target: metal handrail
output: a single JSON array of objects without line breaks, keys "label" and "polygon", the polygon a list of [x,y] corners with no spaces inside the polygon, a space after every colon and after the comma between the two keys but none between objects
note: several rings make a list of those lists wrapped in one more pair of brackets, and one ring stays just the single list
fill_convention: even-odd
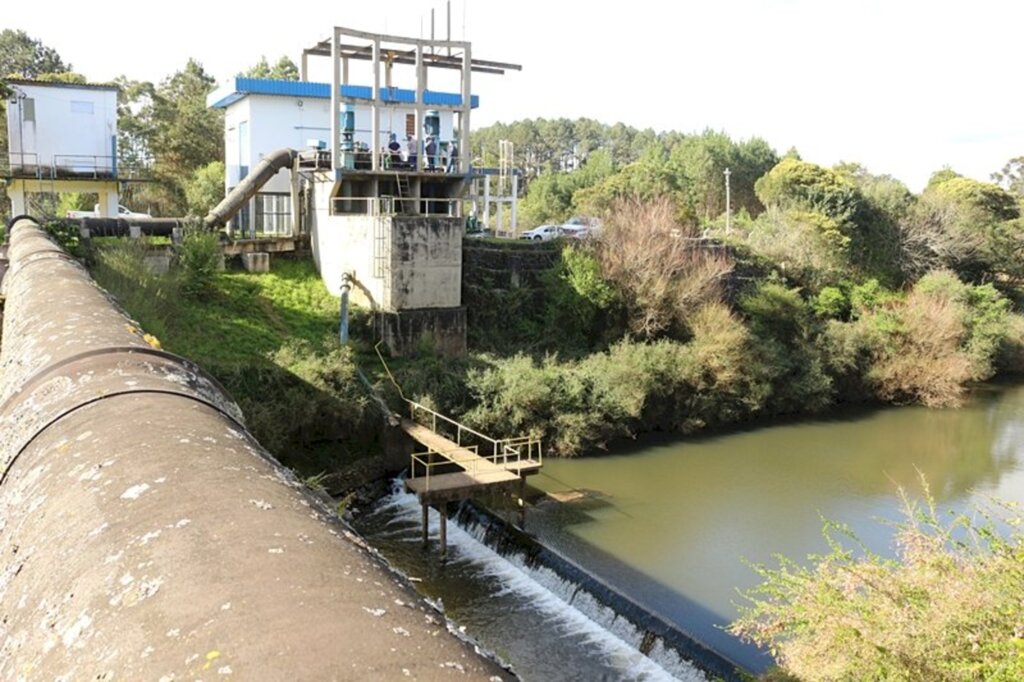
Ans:
[{"label": "metal handrail", "polygon": [[[405,196],[395,196],[385,195],[373,197],[361,197],[351,196],[335,197],[331,199],[335,215],[344,215],[348,214],[377,216],[382,215],[398,215],[397,205],[408,202],[422,202],[434,204],[439,204],[443,203],[447,205],[447,214],[432,213],[428,215],[446,215],[450,217],[457,217],[455,209],[464,200],[456,198],[417,197]],[[363,203],[367,205],[367,210],[357,213],[350,211],[340,211],[338,207],[344,202]]]},{"label": "metal handrail", "polygon": [[[411,478],[423,478],[425,482],[425,490],[430,490],[430,478],[432,469],[442,466],[456,464],[473,475],[478,475],[479,462],[488,460],[480,458],[459,462],[450,455],[456,451],[440,451],[429,448],[426,452],[412,453],[410,471]],[[478,454],[476,446],[459,447],[459,449],[472,451],[474,454]],[[418,477],[416,469],[417,463],[424,469],[424,475]],[[443,459],[439,461],[432,461],[434,455],[440,455]]]},{"label": "metal handrail", "polygon": [[431,425],[431,430],[437,433],[437,422],[438,418],[447,423],[456,427],[456,440],[457,444],[462,445],[462,436],[463,432],[470,434],[491,444],[495,453],[497,453],[500,442],[436,411],[427,406],[412,400],[406,399],[406,401],[410,406],[410,418],[416,422],[416,410],[420,410],[429,414],[432,420]]},{"label": "metal handrail", "polygon": [[[539,465],[543,462],[542,440],[532,436],[522,436],[503,439],[494,439],[422,404],[405,398],[410,407],[410,418],[417,423],[417,411],[425,412],[430,418],[430,430],[438,434],[438,420],[455,427],[455,441],[461,448],[470,449],[463,442],[463,434],[469,434],[490,445],[491,453],[481,457],[496,465],[507,466],[511,460],[513,464],[525,461],[536,461]],[[525,457],[523,450],[525,446]]]}]

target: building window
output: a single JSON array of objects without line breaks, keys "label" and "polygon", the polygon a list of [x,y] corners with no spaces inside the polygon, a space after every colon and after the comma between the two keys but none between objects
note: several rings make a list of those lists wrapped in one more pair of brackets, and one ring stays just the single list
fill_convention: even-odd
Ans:
[{"label": "building window", "polygon": [[411,136],[415,137],[416,135],[415,114],[411,113],[406,115],[405,126],[405,130],[407,138]]},{"label": "building window", "polygon": [[290,196],[286,194],[259,193],[255,199],[256,215],[255,224],[257,232],[268,234],[286,235],[291,233],[291,213]]},{"label": "building window", "polygon": [[24,98],[21,105],[22,111],[22,118],[23,122],[35,122],[36,118],[34,98]]},{"label": "building window", "polygon": [[90,101],[74,101],[73,99],[70,103],[72,113],[94,115],[94,103]]}]

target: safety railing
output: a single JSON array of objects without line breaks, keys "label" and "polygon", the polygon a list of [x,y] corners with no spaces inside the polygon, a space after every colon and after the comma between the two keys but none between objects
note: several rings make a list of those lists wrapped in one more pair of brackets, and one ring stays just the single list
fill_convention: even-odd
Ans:
[{"label": "safety railing", "polygon": [[418,214],[425,215],[458,217],[458,206],[462,203],[462,199],[404,197],[392,196],[362,197],[351,197],[345,196],[332,198],[332,215],[369,215],[374,216],[408,214],[409,210],[400,210],[411,204],[419,204]]},{"label": "safety railing", "polygon": [[70,173],[79,176],[89,176],[96,177],[113,175],[115,167],[114,159],[109,155],[87,155],[67,154],[65,155],[54,155],[52,166],[55,174]]},{"label": "safety railing", "polygon": [[[481,476],[481,463],[488,461],[476,455],[478,451],[477,446],[468,446],[449,451],[440,451],[432,449],[411,454],[410,478],[423,479],[425,490],[429,491],[431,487],[431,474],[439,468],[456,464],[465,471],[476,477]],[[465,451],[471,452],[474,456],[468,457],[464,456]]]},{"label": "safety railing", "polygon": [[34,152],[17,152],[11,151],[0,156],[0,175],[8,176],[14,173],[30,173],[34,175],[38,173],[39,165],[38,154]]},{"label": "safety railing", "polygon": [[34,178],[38,180],[52,180],[70,177],[79,178],[102,178],[113,177],[116,166],[114,159],[108,155],[89,155],[59,154],[41,160],[37,152],[9,152],[0,158],[0,175],[26,177]]},{"label": "safety railing", "polygon": [[[481,459],[505,469],[516,469],[528,464],[542,466],[543,456],[541,439],[530,436],[525,436],[503,439],[494,439],[420,403],[407,399],[410,409],[411,420],[429,428],[433,432],[447,437],[462,448],[468,449],[472,446]],[[467,441],[475,438],[479,443],[468,446]]]},{"label": "safety railing", "polygon": [[492,461],[506,468],[514,468],[518,465],[526,463],[535,464],[539,466],[543,464],[543,458],[542,439],[530,436],[524,436],[515,438],[510,438],[499,441],[500,447],[500,454]]}]

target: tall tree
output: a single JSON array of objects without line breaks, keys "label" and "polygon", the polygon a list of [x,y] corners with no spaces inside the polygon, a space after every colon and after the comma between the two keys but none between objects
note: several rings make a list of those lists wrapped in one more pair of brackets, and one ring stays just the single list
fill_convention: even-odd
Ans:
[{"label": "tall tree", "polygon": [[1008,161],[1001,171],[992,174],[991,179],[996,183],[1002,186],[1020,200],[1024,200],[1024,156],[1018,156]]},{"label": "tall tree", "polygon": [[0,77],[14,77],[34,79],[45,73],[59,73],[71,71],[71,65],[64,62],[56,50],[31,37],[23,30],[4,29],[0,34]]},{"label": "tall tree", "polygon": [[151,188],[145,192],[154,209],[164,215],[183,215],[187,208],[184,188],[191,179],[195,170],[223,158],[223,115],[220,110],[207,108],[206,96],[214,86],[214,80],[195,59],[190,59],[184,69],[167,78],[150,91],[150,84],[136,84],[139,90],[133,93],[144,103],[139,111],[136,131],[144,153],[151,154],[154,174],[162,182],[160,188]]},{"label": "tall tree", "polygon": [[261,55],[260,60],[253,66],[243,73],[239,74],[246,77],[266,79],[298,81],[300,76],[298,67],[292,60],[283,54],[272,67],[268,62],[265,55]]},{"label": "tall tree", "polygon": [[152,110],[157,88],[149,81],[135,81],[121,75],[114,82],[119,87],[117,104],[118,116],[118,165],[123,168],[132,170],[150,166],[152,162],[151,142],[153,135],[152,121],[148,115]]}]

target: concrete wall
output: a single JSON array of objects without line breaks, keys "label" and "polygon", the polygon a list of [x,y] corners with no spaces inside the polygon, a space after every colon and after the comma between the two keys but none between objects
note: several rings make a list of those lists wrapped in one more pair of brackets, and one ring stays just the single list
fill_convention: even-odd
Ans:
[{"label": "concrete wall", "polygon": [[225,187],[228,191],[240,182],[240,167],[244,165],[251,169],[251,145],[246,145],[244,151],[240,145],[240,126],[244,121],[250,128],[249,135],[251,139],[251,119],[249,103],[248,99],[244,99],[225,109],[225,166],[226,170]]},{"label": "concrete wall", "polygon": [[[99,172],[108,174],[114,172],[114,152],[113,141],[117,134],[116,89],[105,89],[59,84],[34,84],[12,83],[16,96],[8,99],[7,124],[11,167],[56,165],[62,170],[81,173]],[[25,118],[29,106],[34,107],[34,121]]]},{"label": "concrete wall", "polygon": [[341,276],[345,271],[355,276],[356,284],[351,293],[351,297],[356,304],[370,308],[382,308],[386,307],[385,280],[374,275],[374,231],[378,219],[372,216],[328,216],[318,203],[314,221],[311,227],[311,244],[315,261],[325,286],[332,295],[340,296]]},{"label": "concrete wall", "polygon": [[395,216],[390,219],[390,256],[391,278],[389,310],[456,307],[461,305],[462,254],[463,222],[458,218],[427,216]]},{"label": "concrete wall", "polygon": [[447,356],[465,355],[467,348],[466,310],[460,306],[453,308],[436,308],[377,313],[377,327],[387,347],[392,354],[398,356],[411,355],[420,350],[425,341],[433,346],[435,352]]},{"label": "concrete wall", "polygon": [[358,285],[351,293],[357,303],[388,311],[413,309],[457,307],[461,305],[462,251],[462,221],[458,218],[419,216],[330,215],[328,208],[332,187],[331,183],[313,183],[314,208],[310,223],[311,241],[314,258],[325,285],[332,294],[340,295],[341,276],[344,271],[354,275]]}]

